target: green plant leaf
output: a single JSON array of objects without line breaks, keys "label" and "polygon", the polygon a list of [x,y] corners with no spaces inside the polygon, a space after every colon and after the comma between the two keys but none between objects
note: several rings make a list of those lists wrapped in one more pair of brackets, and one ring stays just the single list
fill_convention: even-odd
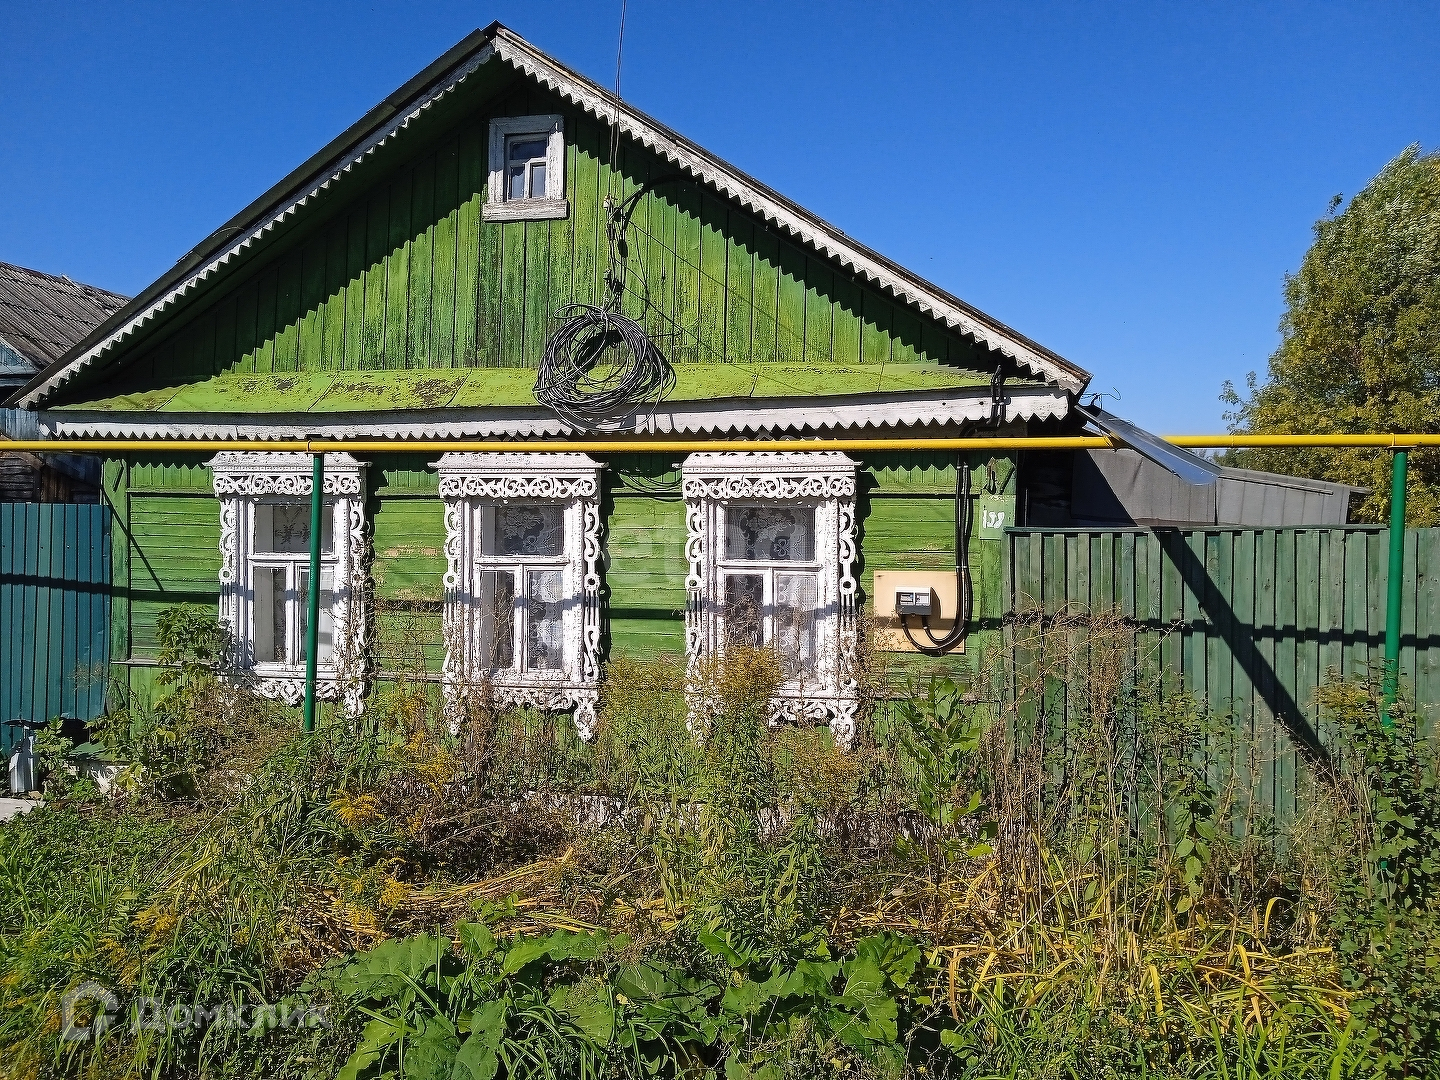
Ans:
[{"label": "green plant leaf", "polygon": [[431,1016],[426,1019],[422,1033],[406,1045],[403,1061],[404,1080],[449,1080],[459,1048],[459,1041],[454,1027],[443,1017]]}]

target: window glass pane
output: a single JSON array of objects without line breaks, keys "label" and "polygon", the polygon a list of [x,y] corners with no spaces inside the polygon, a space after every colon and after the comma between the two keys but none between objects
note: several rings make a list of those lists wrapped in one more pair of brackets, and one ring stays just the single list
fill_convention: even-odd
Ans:
[{"label": "window glass pane", "polygon": [[[280,503],[260,503],[255,506],[255,551],[262,553],[308,553],[310,541],[310,521],[311,507],[308,500]],[[329,554],[333,549],[334,500],[326,500],[322,518],[323,526],[321,540],[322,552]]]},{"label": "window glass pane", "polygon": [[775,578],[774,645],[779,656],[783,676],[788,680],[812,673],[815,667],[817,650],[816,611],[819,593],[817,576],[813,574],[777,574]]},{"label": "window glass pane", "polygon": [[726,559],[793,561],[809,561],[813,559],[815,510],[811,508],[764,505],[733,505],[725,508],[725,555]]},{"label": "window glass pane", "polygon": [[762,626],[764,587],[764,576],[757,574],[731,574],[724,577],[723,619],[726,644],[738,644],[758,647],[763,644]]},{"label": "window glass pane", "polygon": [[515,596],[514,577],[511,571],[480,571],[478,585],[478,663],[481,668],[492,670],[506,670],[514,667],[514,618]]},{"label": "window glass pane", "polygon": [[532,670],[560,670],[563,666],[563,570],[530,571],[527,575],[526,634],[527,667]]},{"label": "window glass pane", "polygon": [[508,199],[525,199],[525,165],[511,167],[509,174],[509,188]]},{"label": "window glass pane", "polygon": [[563,507],[558,504],[532,503],[496,506],[490,516],[491,527],[484,546],[484,554],[506,556],[559,556],[564,552],[564,526]]},{"label": "window glass pane", "polygon": [[512,164],[528,162],[535,159],[545,159],[547,152],[548,138],[533,138],[522,137],[513,139],[510,143],[509,160]]},{"label": "window glass pane", "polygon": [[[320,617],[317,639],[318,647],[317,664],[323,666],[333,663],[334,653],[334,615],[333,611],[334,571],[322,569],[319,603]],[[299,575],[299,589],[297,601],[299,636],[299,664],[308,661],[308,653],[309,569],[302,569]]]},{"label": "window glass pane", "polygon": [[285,663],[285,570],[261,567],[254,570],[252,577],[254,595],[252,616],[254,632],[254,660],[259,663]]},{"label": "window glass pane", "polygon": [[546,164],[541,161],[535,163],[531,169],[531,177],[530,198],[546,198]]}]

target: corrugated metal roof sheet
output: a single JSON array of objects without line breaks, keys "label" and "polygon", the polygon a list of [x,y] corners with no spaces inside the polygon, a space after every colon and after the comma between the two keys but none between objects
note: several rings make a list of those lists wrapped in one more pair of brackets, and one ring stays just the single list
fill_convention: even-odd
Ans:
[{"label": "corrugated metal roof sheet", "polygon": [[97,326],[126,303],[127,297],[92,286],[0,261],[0,338],[33,367],[30,374],[55,361]]}]

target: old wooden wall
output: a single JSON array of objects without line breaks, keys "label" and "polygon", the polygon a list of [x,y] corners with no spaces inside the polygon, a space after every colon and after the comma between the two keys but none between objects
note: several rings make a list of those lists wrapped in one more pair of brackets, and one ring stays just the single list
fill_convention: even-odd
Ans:
[{"label": "old wooden wall", "polygon": [[[138,354],[118,383],[106,383],[104,393],[184,384],[221,372],[535,366],[557,312],[570,303],[602,300],[607,248],[602,203],[607,193],[622,199],[644,181],[673,173],[669,166],[635,144],[622,144],[615,163],[602,125],[539,91],[518,90],[418,148],[409,161],[324,220],[298,229],[294,244],[250,271],[196,315]],[[923,359],[949,360],[989,375],[995,368],[986,351],[783,239],[754,215],[690,181],[661,185],[641,199],[632,218],[625,311],[644,320],[648,331],[674,362],[902,362]],[[566,116],[566,190],[571,209],[564,220],[499,223],[482,221],[489,117],[551,112]],[[84,401],[87,375],[65,396]]]},{"label": "old wooden wall", "polygon": [[[1011,623],[1038,615],[1106,613],[1121,616],[1134,632],[1129,641],[1141,673],[1171,673],[1215,715],[1227,717],[1255,762],[1254,795],[1281,822],[1295,814],[1302,745],[1327,754],[1334,735],[1317,711],[1315,692],[1330,670],[1348,678],[1374,672],[1383,655],[1388,539],[1381,529],[1365,527],[1260,530],[1014,530],[1008,534],[1008,604]],[[1429,727],[1440,707],[1440,529],[1407,531],[1403,589],[1401,675]],[[1065,731],[1082,670],[1068,682],[1050,678],[1031,715],[1055,732]],[[1022,671],[1028,660],[1022,649],[1014,661]]]},{"label": "old wooden wall", "polygon": [[[156,656],[155,623],[161,609],[178,603],[197,603],[213,609],[219,598],[219,513],[203,455],[111,460],[105,471],[106,497],[116,521],[113,569],[115,588],[111,624],[112,654],[136,693],[150,694]],[[608,460],[604,481],[606,647],[638,656],[684,652],[685,510],[679,492],[679,462],[660,455],[618,455]],[[441,620],[444,525],[432,455],[397,454],[372,457],[368,471],[376,663],[391,675],[435,675],[444,659]],[[876,569],[951,569],[954,565],[954,459],[922,454],[884,454],[865,459],[859,476],[860,582],[868,598]],[[1001,541],[974,539],[969,562],[976,585],[976,628],[965,653],[939,663],[913,657],[895,657],[896,674],[972,668],[981,647],[998,645],[1004,607]],[[974,489],[984,485],[989,454],[969,457]],[[1007,497],[1013,507],[1013,480]]]}]

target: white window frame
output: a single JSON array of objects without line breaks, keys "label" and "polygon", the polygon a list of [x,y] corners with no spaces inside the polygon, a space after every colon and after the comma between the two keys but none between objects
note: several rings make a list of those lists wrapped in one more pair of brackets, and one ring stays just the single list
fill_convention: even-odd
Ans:
[{"label": "white window frame", "polygon": [[[267,504],[299,504],[309,509],[313,484],[313,460],[308,454],[221,452],[209,461],[214,491],[220,503],[220,621],[232,633],[233,665],[243,685],[261,695],[295,705],[304,700],[305,664],[259,660],[257,654],[255,572],[284,568],[292,593],[308,568],[308,553],[257,552],[255,538],[257,508]],[[322,700],[342,700],[351,716],[359,713],[366,688],[368,665],[366,656],[368,613],[360,606],[366,594],[364,492],[365,464],[344,453],[325,454],[324,498],[325,521],[331,535],[331,552],[322,555],[322,572],[332,573],[332,650],[326,661],[317,664],[316,696]],[[299,660],[298,610],[287,617],[287,654]],[[301,603],[296,595],[287,604]]]},{"label": "white window frame", "polygon": [[[569,216],[565,186],[564,117],[558,113],[529,116],[497,118],[490,121],[489,136],[489,172],[488,197],[482,212],[483,220],[501,222],[508,221],[561,219]],[[547,196],[543,198],[508,199],[507,170],[507,147],[514,136],[547,138],[546,173]]]},{"label": "white window frame", "polygon": [[[765,572],[767,608],[773,604],[773,572],[815,571],[818,579],[816,622],[817,655],[813,672],[781,683],[771,704],[773,721],[829,723],[839,745],[849,746],[855,734],[858,704],[856,607],[858,587],[852,572],[856,557],[856,463],[840,452],[791,452],[693,453],[684,461],[682,488],[686,505],[688,574],[687,583],[686,648],[692,676],[703,658],[721,653],[724,641],[724,576],[737,572]],[[815,509],[813,561],[731,560],[724,553],[725,514],[731,507],[762,503]]]},{"label": "white window frame", "polygon": [[[477,693],[500,705],[526,705],[552,711],[573,710],[577,731],[587,740],[594,735],[599,684],[601,555],[600,464],[583,453],[486,453],[445,453],[435,465],[445,509],[447,563],[444,616],[446,652],[443,674],[446,696],[456,720],[468,694]],[[482,544],[488,516],[501,504],[546,503],[562,507],[564,540],[561,556],[508,556],[485,553]],[[562,668],[534,670],[525,664],[526,606],[523,577],[531,568],[562,571]],[[513,666],[499,670],[482,657],[483,621],[480,574],[498,570],[516,573]]]}]

